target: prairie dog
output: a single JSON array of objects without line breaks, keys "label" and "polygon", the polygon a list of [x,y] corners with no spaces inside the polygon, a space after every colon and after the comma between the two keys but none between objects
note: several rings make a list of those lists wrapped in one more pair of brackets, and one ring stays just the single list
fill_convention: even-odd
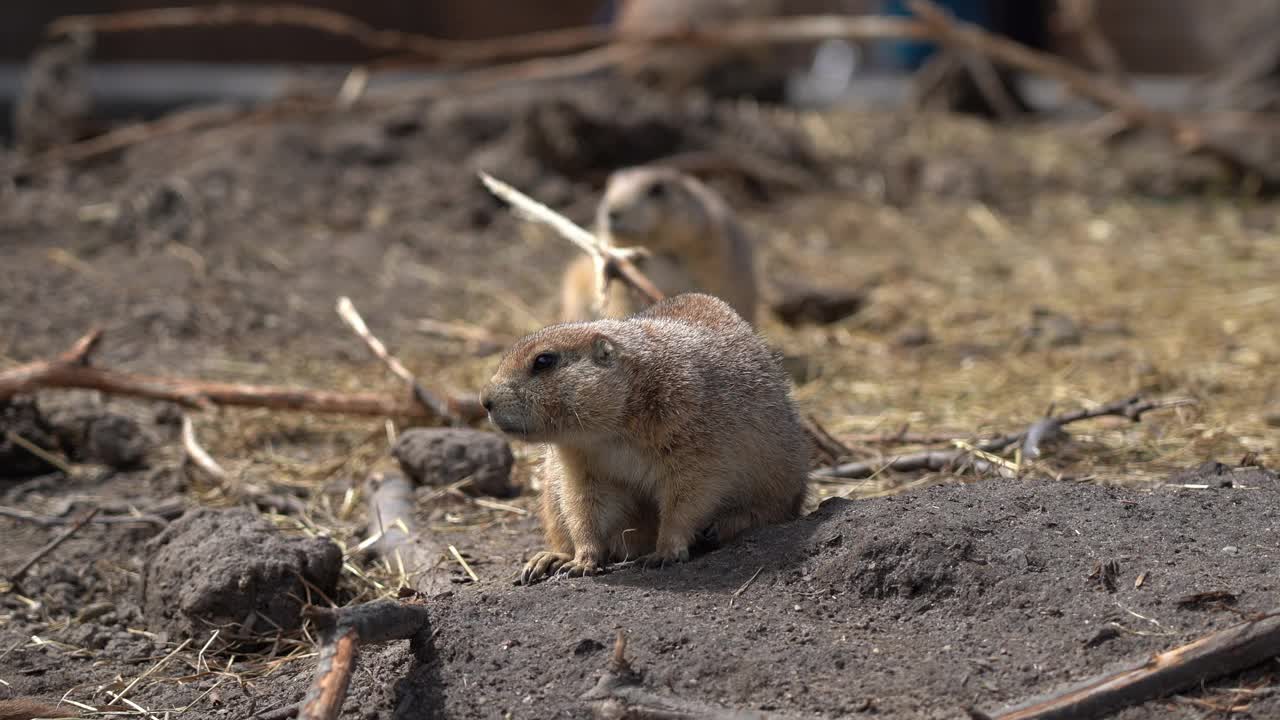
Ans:
[{"label": "prairie dog", "polygon": [[807,496],[808,445],[780,363],[761,338],[727,303],[708,295],[691,293],[671,297],[630,318],[553,325],[519,340],[506,354],[481,398],[493,424],[512,437],[550,445],[540,512],[548,548],[527,561],[519,581],[526,585],[555,572],[576,576],[595,574],[612,561],[636,560],[649,567],[688,560],[691,543],[704,531],[723,544],[747,529],[799,517]]},{"label": "prairie dog", "polygon": [[73,718],[79,716],[79,711],[69,706],[58,706],[30,698],[20,697],[6,700],[0,700],[0,720],[31,720],[35,718]]},{"label": "prairie dog", "polygon": [[[613,172],[597,210],[596,231],[604,242],[616,248],[637,248],[645,255],[634,259],[640,270],[668,297],[685,292],[703,292],[723,299],[746,321],[754,325],[757,300],[754,249],[725,201],[705,184],[675,170],[653,167],[636,167]],[[594,268],[590,259],[581,255],[566,269],[562,284],[562,321],[593,320],[591,309],[596,293]],[[613,318],[627,317],[645,306],[646,300],[620,282],[613,282],[602,315]]]}]

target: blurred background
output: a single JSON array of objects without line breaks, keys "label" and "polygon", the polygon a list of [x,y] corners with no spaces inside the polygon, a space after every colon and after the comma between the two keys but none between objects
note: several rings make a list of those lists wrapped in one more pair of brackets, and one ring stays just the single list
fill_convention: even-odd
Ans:
[{"label": "blurred background", "polygon": [[[260,100],[278,96],[306,66],[315,72],[372,61],[379,55],[347,36],[292,26],[254,27],[240,26],[167,28],[162,31],[99,34],[94,40],[87,83],[99,118],[148,117],[191,101]],[[901,0],[716,0],[697,2],[658,0],[558,0],[554,2],[516,3],[499,0],[436,1],[378,0],[328,0],[303,5],[344,13],[371,26],[456,40],[492,38],[572,27],[618,23],[625,27],[671,26],[695,17],[732,17],[826,13],[908,15]],[[1118,2],[1087,2],[1093,26],[1109,46],[1113,62],[1135,76],[1183,76],[1213,71],[1239,55],[1242,40],[1274,3],[1248,0],[1208,3],[1191,0],[1126,0]],[[854,47],[839,40],[790,51],[786,65],[775,64],[772,77],[742,79],[741,65],[731,75],[736,79],[721,94],[750,94],[762,99],[822,104],[840,101],[898,102],[902,94],[892,73],[918,68],[931,49],[920,43],[886,42]],[[12,139],[14,103],[21,90],[24,64],[40,46],[50,23],[61,16],[143,10],[167,6],[162,0],[55,0],[6,3],[0,30],[0,133]],[[1074,3],[1045,0],[954,0],[941,4],[957,16],[1037,48],[1049,50],[1088,67],[1092,59],[1084,35],[1061,19]],[[1169,93],[1147,81],[1138,89],[1167,102]],[[851,84],[854,71],[879,81]],[[229,4],[212,1],[184,3],[191,7]],[[972,103],[960,99],[951,109],[963,109]]]}]

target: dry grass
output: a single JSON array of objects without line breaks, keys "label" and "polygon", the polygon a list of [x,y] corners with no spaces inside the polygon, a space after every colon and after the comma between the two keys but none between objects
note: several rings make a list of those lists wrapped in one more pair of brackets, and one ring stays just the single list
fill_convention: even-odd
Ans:
[{"label": "dry grass", "polygon": [[[819,361],[823,377],[798,389],[798,398],[836,433],[942,429],[969,433],[1020,428],[1054,405],[1061,409],[1104,402],[1136,392],[1195,397],[1199,406],[1148,417],[1141,425],[1104,419],[1072,428],[1079,445],[1048,463],[1053,469],[1101,482],[1135,484],[1164,477],[1171,469],[1211,459],[1233,462],[1248,452],[1275,452],[1275,436],[1262,419],[1268,404],[1277,401],[1277,379],[1265,369],[1280,358],[1280,338],[1270,330],[1280,308],[1280,240],[1272,226],[1256,227],[1253,201],[1222,197],[1164,200],[1111,191],[1124,186],[1125,151],[1112,156],[1059,130],[1033,129],[997,133],[984,125],[923,118],[909,124],[897,151],[913,153],[988,188],[983,192],[1014,211],[1003,211],[984,198],[918,202],[906,210],[858,199],[813,198],[783,212],[754,218],[756,229],[769,235],[772,267],[837,283],[858,284],[879,277],[868,311],[842,326],[789,333],[771,326],[770,335]],[[1080,344],[1051,348],[1025,335],[1035,306],[1070,317],[1081,331]],[[840,153],[833,133],[850,126],[844,155],[868,152],[858,116],[828,121],[826,143]],[[925,325],[935,342],[920,348],[901,348],[893,340],[902,328]],[[878,448],[889,457],[897,448]]]}]

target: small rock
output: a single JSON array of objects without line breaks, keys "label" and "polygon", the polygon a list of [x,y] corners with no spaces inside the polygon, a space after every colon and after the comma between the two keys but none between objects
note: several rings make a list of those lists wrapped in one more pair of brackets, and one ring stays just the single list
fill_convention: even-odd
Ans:
[{"label": "small rock", "polygon": [[588,638],[582,640],[577,643],[573,650],[575,656],[582,656],[595,653],[605,649],[603,644],[593,639]]},{"label": "small rock", "polygon": [[315,590],[332,597],[341,565],[342,551],[331,540],[285,535],[255,513],[244,510],[220,510],[204,508],[187,512],[146,545],[149,552],[143,572],[142,604],[153,631],[168,631],[185,637],[207,638],[212,627],[230,628],[235,635],[251,635],[256,631],[271,634],[300,627],[303,598],[314,597]]},{"label": "small rock", "polygon": [[1265,422],[1269,427],[1276,428],[1280,428],[1280,409],[1274,409],[1265,413],[1263,417]]},{"label": "small rock", "polygon": [[824,325],[835,323],[856,313],[865,305],[866,295],[860,291],[841,289],[827,289],[796,285],[780,286],[780,297],[772,305],[773,312],[781,321],[789,326],[812,324]]},{"label": "small rock", "polygon": [[136,467],[142,464],[151,447],[151,439],[137,422],[125,416],[111,413],[105,413],[91,420],[86,428],[85,451],[91,459],[113,468],[124,469]]},{"label": "small rock", "polygon": [[1031,346],[1043,349],[1073,346],[1081,344],[1083,336],[1078,324],[1071,317],[1037,306],[1032,311],[1031,323],[1025,332],[1026,337],[1030,342]]},{"label": "small rock", "polygon": [[1237,556],[1240,552],[1239,548],[1235,546],[1226,546],[1222,548],[1221,552],[1226,555],[1231,556]]},{"label": "small rock", "polygon": [[1030,565],[1024,550],[1020,548],[1012,548],[1003,558],[1013,565],[1021,569],[1025,569]]},{"label": "small rock", "polygon": [[925,346],[934,342],[934,338],[926,325],[921,324],[906,328],[896,335],[894,342],[897,346],[904,348],[909,348]]},{"label": "small rock", "polygon": [[422,428],[409,430],[401,434],[392,451],[405,474],[419,484],[434,486],[450,485],[470,476],[469,493],[511,498],[519,490],[511,484],[511,470],[514,463],[514,457],[507,441],[495,433],[459,428]]}]

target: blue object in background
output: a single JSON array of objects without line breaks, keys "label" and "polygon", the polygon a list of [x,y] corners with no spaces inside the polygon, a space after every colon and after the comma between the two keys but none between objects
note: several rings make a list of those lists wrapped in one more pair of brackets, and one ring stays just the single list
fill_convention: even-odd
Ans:
[{"label": "blue object in background", "polygon": [[[936,49],[933,43],[915,41],[893,41],[888,43],[891,62],[896,67],[913,70],[919,67]],[[989,29],[991,18],[986,0],[938,0],[937,4],[948,10],[959,20],[975,24]],[[911,17],[912,13],[907,9],[905,0],[886,0],[883,10],[884,14],[903,17]]]}]

